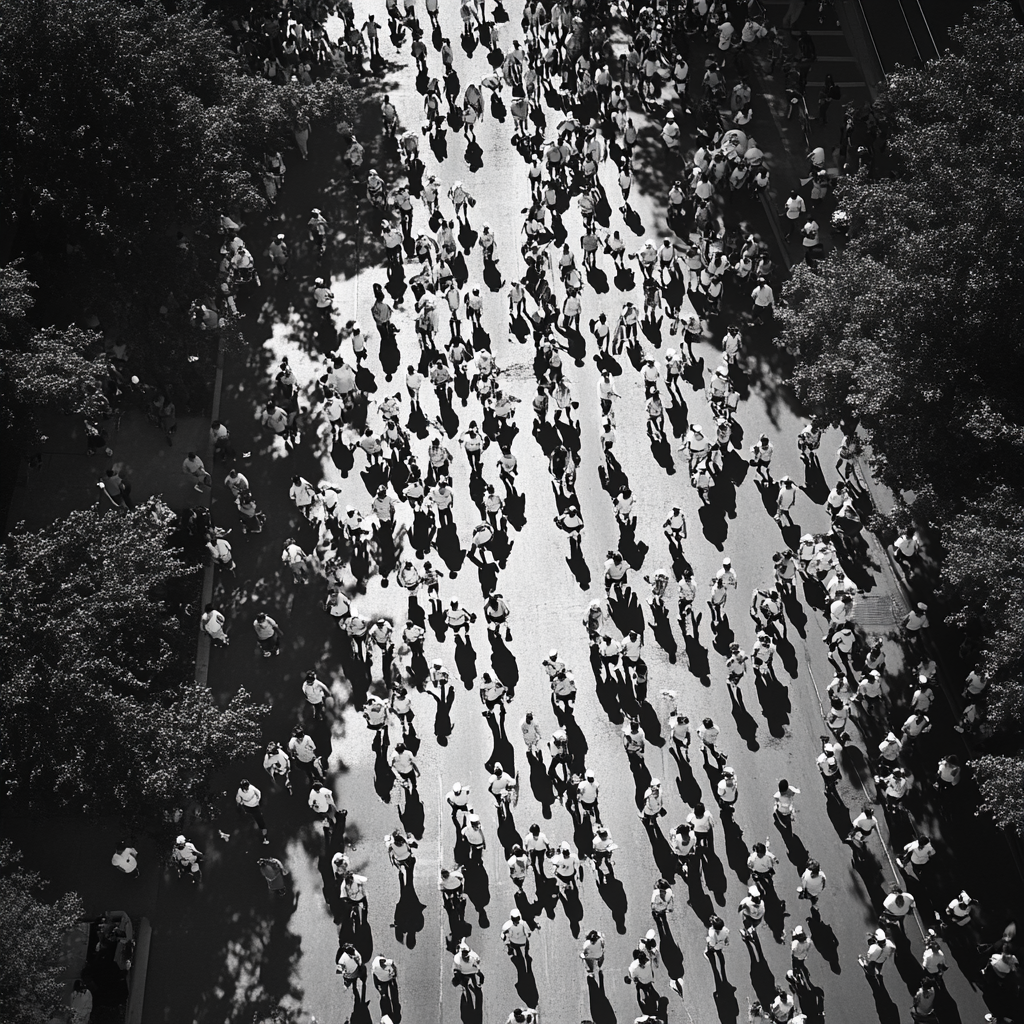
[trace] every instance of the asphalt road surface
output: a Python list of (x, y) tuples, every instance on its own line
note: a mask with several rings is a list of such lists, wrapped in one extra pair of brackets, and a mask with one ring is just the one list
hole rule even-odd
[[(817, 993), (807, 1000), (811, 1018), (854, 1024), (908, 1020), (921, 932), (910, 924), (911, 946), (885, 971), (885, 988), (872, 991), (856, 962), (891, 867), (876, 841), (867, 869), (855, 870), (842, 837), (862, 802), (863, 757), (851, 750), (837, 802), (827, 803), (815, 764), (823, 729), (820, 697), (832, 675), (821, 640), (827, 620), (801, 596), (789, 608), (788, 641), (779, 645), (779, 686), (757, 691), (748, 674), (738, 701), (726, 686), (725, 655), (731, 632), (748, 652), (754, 636), (747, 610), (751, 590), (772, 580), (772, 554), (803, 533), (828, 529), (822, 499), (836, 479), (831, 458), (839, 439), (828, 435), (822, 445), (824, 474), (797, 498), (796, 528), (782, 533), (771, 517), (774, 494), (755, 485), (746, 449), (764, 431), (776, 446), (775, 471), (805, 482), (795, 443), (802, 421), (781, 376), (785, 367), (763, 330), (748, 325), (749, 295), (732, 284), (684, 386), (686, 408), (669, 416), (676, 441), (653, 449), (645, 433), (643, 381), (627, 357), (619, 359), (616, 453), (637, 499), (636, 542), (628, 551), (637, 604), (617, 622), (642, 626), (650, 678), (644, 765), (632, 774), (621, 741), (622, 711), (606, 692), (597, 693), (581, 616), (591, 598), (603, 597), (602, 562), (621, 539), (600, 474), (598, 372), (591, 358), (567, 363), (581, 428), (578, 492), (586, 525), (585, 570), (569, 565), (566, 538), (551, 523), (557, 509), (543, 450), (531, 435), (532, 349), (508, 334), (507, 289), (483, 286), (483, 325), (507, 386), (519, 400), (515, 447), (525, 505), (512, 520), (511, 550), (497, 586), (511, 607), (512, 641), (491, 660), (476, 570), (468, 563), (440, 584), (444, 603), (455, 597), (478, 615), (467, 651), (428, 628), (426, 656), (442, 658), (454, 677), (450, 724), (431, 696), (415, 692), (420, 798), (399, 811), (340, 667), (341, 636), (322, 608), (323, 584), (295, 585), (279, 563), (282, 544), (291, 535), (308, 551), (316, 537), (286, 498), (292, 473), (341, 485), (345, 502), (369, 513), (362, 453), (345, 480), (308, 430), (294, 453), (268, 441), (255, 424), (255, 410), (285, 354), (307, 387), (323, 366), (300, 304), (289, 318), (278, 305), (248, 319), (254, 359), (229, 362), (222, 413), (269, 525), (248, 540), (234, 530), (237, 579), (218, 576), (217, 599), (229, 614), (232, 645), (213, 654), (210, 683), (225, 694), (243, 685), (274, 706), (267, 733), (284, 741), (302, 706), (300, 676), (312, 667), (337, 688), (340, 709), (330, 727), (312, 727), (330, 766), (339, 805), (348, 810), (344, 846), (356, 871), (369, 877), (369, 923), (354, 937), (359, 949), (398, 960), (402, 1020), (412, 1023), (503, 1021), (516, 1006), (537, 1007), (543, 1021), (615, 1023), (638, 1016), (634, 989), (622, 982), (635, 944), (653, 925), (648, 901), (656, 878), (669, 877), (677, 897), (655, 982), (672, 1022), (745, 1021), (749, 999), (770, 999), (790, 966), (789, 932), (796, 923), (808, 925), (816, 947), (807, 964)], [(147, 1021), (245, 1020), (269, 1002), (305, 1011), (323, 1024), (381, 1018), (372, 984), (369, 1009), (356, 1009), (334, 970), (340, 931), (321, 890), (328, 858), (302, 798), (276, 793), (256, 762), (244, 769), (264, 791), (271, 846), (230, 812), (208, 840), (204, 886), (195, 891), (167, 879), (147, 998)], [(556, 726), (542, 661), (553, 648), (575, 673), (579, 688), (572, 738), (578, 763), (596, 772), (603, 820), (617, 845), (614, 882), (599, 886), (587, 862), (576, 899), (539, 905), (533, 878), (518, 896), (505, 864), (506, 848), (537, 821), (551, 841), (577, 844), (577, 826), (545, 778), (528, 767), (517, 723), (533, 709), (546, 739)], [(444, 188), (462, 178), (476, 197), (471, 229), (489, 224), (496, 235), (502, 281), (521, 274), (521, 212), (530, 202), (525, 163), (510, 143), (511, 119), (488, 112), (476, 129), (479, 148), (471, 171), (462, 134), (448, 128), (446, 157), (440, 161), (424, 139), (420, 152)], [(677, 875), (663, 837), (701, 799), (720, 817), (712, 794), (719, 775), (704, 764), (695, 739), (691, 765), (679, 765), (666, 746), (667, 687), (694, 724), (713, 716), (741, 791), (733, 827), (718, 826), (702, 883), (688, 887)], [(721, 360), (721, 331), (734, 316), (748, 323), (738, 441), (712, 505), (701, 509), (676, 447), (687, 422), (713, 426), (702, 384)], [(466, 940), (484, 961), (483, 1005), (467, 1006), (450, 982), (452, 937), (437, 891), (438, 869), (453, 864), (454, 828), (442, 795), (457, 781), (470, 786), (489, 841), (482, 870), (470, 879)], [(409, 303), (397, 313), (402, 367), (390, 385), (384, 379), (370, 313), (373, 283), (387, 280), (383, 265), (366, 265), (362, 229), (375, 223), (355, 185), (363, 223), (331, 222), (342, 234), (333, 282), (340, 322), (358, 317), (371, 337), (372, 400), (403, 389), (404, 366), (418, 356)], [(697, 638), (684, 641), (677, 624), (655, 627), (643, 576), (671, 564), (660, 526), (674, 503), (682, 504), (690, 528), (684, 551), (694, 571), (702, 617)], [(261, 251), (278, 228), (300, 244), (309, 208), (332, 204), (338, 141), (329, 131), (313, 135), (309, 166), (292, 157), (281, 205), (270, 225), (245, 227), (251, 249)], [(617, 227), (631, 249), (664, 231), (664, 195), (677, 169), (666, 162), (654, 130), (642, 126), (633, 206), (638, 216), (622, 221), (612, 165), (600, 169)], [(737, 905), (746, 892), (748, 847), (767, 836), (779, 857), (778, 894), (757, 950), (740, 941)], [(383, 39), (386, 84), (404, 129), (419, 130), (423, 108), (412, 60)], [(584, 290), (583, 325), (603, 310), (613, 322), (628, 295), (640, 304), (639, 273), (625, 290), (603, 254), (604, 283)], [(521, 777), (521, 797), (511, 820), (499, 832), (484, 765), (496, 758)], [(482, 717), (477, 689), (486, 670), (515, 683), (504, 735), (495, 736)], [(517, 904), (534, 924), (531, 971), (516, 972), (500, 940), (500, 927)], [(705, 605), (709, 581), (725, 557), (731, 558), (740, 585), (728, 598), (729, 629), (712, 635)], [(405, 620), (406, 594), (375, 575), (354, 604), (366, 617)], [(457, 5), (442, 4), (442, 26), (453, 41), (462, 87), (489, 72), (485, 49), (462, 49)], [(463, 549), (480, 515), (470, 500), (468, 462), (453, 438), (456, 533)], [(400, 823), (420, 841), (412, 887), (401, 888), (382, 838)], [(253, 863), (265, 850), (289, 863), (296, 903), (273, 904)], [(717, 984), (702, 953), (709, 914), (720, 913), (732, 931), (725, 981)], [(249, 625), (258, 608), (269, 610), (286, 632), (282, 657), (260, 658)], [(588, 984), (577, 952), (591, 927), (608, 937), (605, 986)], [(829, 882), (816, 919), (797, 897), (798, 876), (808, 857), (818, 858)], [(667, 811), (653, 839), (637, 816), (638, 800), (652, 776), (663, 780)], [(783, 777), (801, 790), (791, 840), (772, 823), (772, 794)], [(948, 989), (965, 1022), (980, 1020), (980, 999), (953, 965)], [(758, 223), (759, 205), (742, 196), (725, 210), (728, 223)], [(884, 601), (886, 585), (879, 562), (868, 563), (857, 582)], [(235, 521), (218, 466), (214, 510), (219, 523)], [(503, 48), (519, 33), (520, 3), (499, 30)], [(478, 246), (465, 255), (471, 284), (483, 281)], [(582, 224), (574, 202), (564, 219), (570, 241), (579, 239)], [(307, 290), (313, 261), (300, 255), (292, 272)], [(357, 2), (357, 26), (371, 8), (383, 22), (383, 5)], [(455, 406), (460, 432), (480, 408)], [(240, 773), (234, 769), (221, 779), (229, 804)], [(497, 481), (494, 447), (485, 452), (485, 477)], [(438, 410), (429, 385), (422, 390), (428, 417)], [(415, 203), (415, 231), (425, 230), (426, 213)], [(439, 52), (429, 49), (430, 74), (439, 74)], [(413, 444), (423, 465), (428, 431)]]

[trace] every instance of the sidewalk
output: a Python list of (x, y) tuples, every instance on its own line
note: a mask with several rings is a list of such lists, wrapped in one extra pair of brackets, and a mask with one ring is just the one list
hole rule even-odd
[(196, 450), (204, 460), (209, 434), (209, 418), (197, 415), (179, 417), (173, 445), (168, 445), (162, 433), (148, 421), (142, 411), (133, 409), (125, 412), (115, 432), (112, 419), (102, 424), (109, 432), (108, 444), (114, 454), (88, 456), (81, 417), (59, 416), (43, 422), (40, 429), (48, 439), (42, 447), (42, 460), (38, 468), (31, 468), (23, 461), (19, 469), (7, 520), (8, 530), (23, 520), (29, 530), (38, 530), (70, 512), (95, 506), (115, 507), (96, 486), (99, 478), (109, 467), (123, 466), (132, 485), (131, 502), (137, 505), (155, 494), (161, 494), (173, 510), (209, 502), (209, 491), (202, 495), (194, 491), (193, 482), (181, 473), (181, 463), (189, 450)]
[[(945, 881), (940, 882), (951, 898), (963, 886), (980, 902), (979, 930), (997, 933), (1021, 906), (1024, 865), (1019, 844), (984, 819), (973, 816), (969, 792), (958, 793), (959, 803), (946, 810), (919, 778), (919, 791), (912, 810), (919, 828), (943, 844)], [(932, 658), (937, 664), (937, 681), (943, 693), (931, 710), (933, 725), (931, 749), (939, 736), (946, 738), (940, 754), (957, 754), (964, 763), (974, 753), (969, 739), (952, 731), (963, 707), (959, 695), (967, 668), (960, 664), (955, 636), (934, 625), (920, 652), (911, 650), (887, 621), (891, 618), (894, 626), (916, 599), (932, 602), (933, 623), (941, 616), (931, 593), (916, 593), (912, 584), (895, 565), (882, 542), (872, 534), (866, 534), (877, 575), (875, 583), (858, 604), (858, 618), (867, 632), (885, 634), (889, 677), (899, 678), (900, 670), (908, 674), (918, 660)], [(820, 63), (812, 68), (809, 87), (831, 69), (820, 66), (822, 53), (832, 54), (826, 63), (844, 60), (844, 73), (864, 83), (873, 99), (881, 76), (874, 54), (866, 52), (867, 37), (861, 15), (850, 2), (836, 4), (844, 38), (825, 33), (828, 49), (823, 48), (816, 5), (808, 3), (794, 23), (795, 31), (808, 30), (816, 39)], [(774, 80), (766, 76), (765, 61), (756, 61), (762, 90), (785, 148), (772, 153), (772, 186), (778, 211), (783, 196), (805, 176), (804, 140), (796, 121), (783, 121), (778, 113), (786, 106)], [(895, 496), (871, 474), (866, 452), (859, 462), (859, 476), (872, 508), (887, 515), (894, 506)], [(840, 108), (828, 129), (817, 125), (812, 143), (825, 147), (827, 164), (836, 172), (835, 155), (828, 144), (843, 113)], [(836, 202), (830, 194), (821, 205), (817, 216), (827, 253), (833, 246), (830, 218)], [(780, 0), (768, 9), (776, 24), (780, 24), (787, 5)], [(861, 778), (869, 793), (873, 789), (869, 771)], [(839, 108), (850, 100), (850, 90), (844, 89)], [(933, 923), (918, 916), (918, 923), (925, 930)], [(892, 849), (894, 842), (885, 823), (886, 842)], [(802, 186), (801, 193), (809, 203), (809, 186)], [(897, 847), (910, 838), (909, 834), (894, 841)], [(934, 764), (920, 766), (933, 775)], [(897, 700), (910, 694), (891, 693)], [(968, 778), (960, 789), (973, 786)], [(825, 14), (826, 21), (835, 17), (830, 11)]]

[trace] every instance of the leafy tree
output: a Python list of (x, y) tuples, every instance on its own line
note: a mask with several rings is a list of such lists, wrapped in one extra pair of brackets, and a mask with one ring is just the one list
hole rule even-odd
[(35, 534), (16, 529), (4, 546), (0, 593), (0, 777), (14, 794), (40, 807), (72, 807), (92, 813), (114, 812), (138, 823), (167, 823), (186, 804), (211, 807), (210, 774), (257, 750), (262, 709), (242, 689), (222, 708), (209, 690), (190, 681), (194, 628), (180, 609), (193, 594), (195, 572), (168, 545), (171, 513), (155, 500), (128, 513), (92, 509), (76, 513)]
[[(842, 185), (839, 205), (851, 218), (851, 239), (813, 271), (800, 266), (786, 289), (779, 342), (797, 358), (795, 384), (802, 399), (832, 421), (858, 425), (869, 437), (875, 471), (893, 491), (907, 496), (896, 516), (931, 526), (942, 540), (942, 599), (951, 622), (981, 624), (983, 659), (992, 679), (987, 716), (997, 743), (1019, 745), (1024, 699), (1020, 670), (1024, 648), (1024, 531), (1021, 514), (1024, 498), (1019, 466), (1024, 465), (1024, 308), (1024, 265), (1009, 248), (1024, 232), (1024, 197), (1018, 185), (1024, 176), (1024, 111), (1016, 100), (1024, 86), (1024, 31), (1005, 3), (993, 1), (977, 8), (952, 35), (954, 48), (921, 70), (902, 69), (890, 78), (883, 115), (895, 174), (884, 181), (858, 177)], [(988, 805), (997, 806), (996, 772), (984, 774)]]
[(1024, 838), (1024, 760), (1018, 757), (985, 755), (971, 762), (984, 794), (981, 809), (991, 816), (997, 825)]
[[(261, 210), (265, 203), (258, 167), (265, 153), (289, 144), (295, 117), (301, 113), (313, 121), (341, 116), (349, 100), (349, 90), (334, 80), (278, 86), (250, 75), (225, 32), (192, 1), (166, 6), (153, 0), (28, 0), (0, 6), (0, 27), (9, 51), (19, 56), (0, 65), (0, 212), (19, 223), (18, 246), (33, 257), (32, 271), (45, 290), (96, 310), (104, 324), (131, 338), (138, 355), (175, 364), (186, 364), (191, 340), (186, 315), (190, 300), (204, 294), (217, 252), (211, 225), (220, 212)], [(192, 226), (199, 230), (191, 246), (179, 247), (175, 229)]]
[(103, 360), (94, 354), (95, 337), (77, 328), (59, 330), (53, 327), (37, 331), (28, 320), (34, 304), (35, 287), (17, 261), (0, 269), (0, 393), (4, 398), (0, 412), (0, 431), (16, 442), (28, 441), (34, 433), (34, 412), (45, 407), (67, 413), (97, 414), (103, 409), (102, 387), (106, 372)]
[(64, 964), (63, 936), (85, 913), (77, 893), (64, 894), (54, 903), (45, 902), (36, 894), (44, 886), (40, 876), (21, 867), (21, 856), (6, 839), (0, 839), (0, 1019), (25, 1024), (45, 1024), (55, 1018), (62, 1019)]

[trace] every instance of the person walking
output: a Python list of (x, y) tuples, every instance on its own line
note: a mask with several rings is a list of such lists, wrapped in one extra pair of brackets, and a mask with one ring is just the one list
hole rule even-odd
[(307, 705), (310, 708), (314, 722), (324, 719), (324, 710), (327, 702), (331, 700), (331, 692), (325, 683), (318, 678), (314, 670), (308, 670), (305, 674), (301, 688)]
[(593, 977), (603, 982), (603, 968), (606, 952), (606, 942), (604, 934), (596, 930), (592, 929), (586, 933), (581, 951), (579, 955), (584, 964), (588, 980)]
[(259, 611), (253, 621), (253, 628), (263, 657), (279, 656), (281, 649), (281, 640), (283, 632), (277, 622), (264, 611)]
[(330, 843), (330, 838), (335, 826), (338, 815), (334, 794), (322, 781), (316, 781), (312, 785), (308, 798), (308, 804), (322, 827), (325, 839)]
[(532, 929), (523, 919), (519, 910), (515, 909), (510, 912), (510, 918), (502, 925), (500, 936), (506, 947), (506, 951), (517, 969), (527, 969), (531, 960), (529, 942)]
[(726, 975), (725, 956), (725, 951), (729, 944), (730, 930), (719, 916), (713, 915), (710, 919), (705, 944), (705, 955), (711, 964), (713, 972), (719, 978), (724, 979)]
[(249, 814), (261, 831), (263, 845), (269, 844), (267, 827), (262, 812), (261, 805), (262, 795), (261, 791), (250, 783), (248, 779), (241, 779), (236, 795), (235, 801), (241, 812)]
[(111, 859), (112, 866), (124, 874), (137, 879), (140, 875), (137, 857), (139, 852), (124, 840), (120, 840)]
[(866, 952), (858, 956), (858, 962), (865, 972), (870, 982), (874, 984), (880, 981), (882, 971), (886, 962), (892, 957), (896, 950), (894, 943), (888, 938), (884, 929), (880, 928), (866, 934), (867, 947)]
[(201, 884), (202, 879), (202, 873), (200, 865), (203, 855), (193, 843), (187, 840), (184, 835), (178, 835), (172, 850), (172, 859), (179, 873), (179, 877), (187, 876), (193, 885)]
[(818, 902), (827, 884), (827, 879), (819, 864), (816, 860), (810, 860), (801, 876), (801, 883), (797, 890), (798, 898), (809, 900), (811, 907), (811, 917), (819, 917)]
[(294, 727), (292, 736), (289, 741), (288, 747), (293, 763), (297, 764), (306, 774), (311, 784), (315, 781), (323, 778), (323, 769), (321, 760), (318, 756), (315, 742), (312, 737), (308, 735), (301, 724)]
[(182, 471), (185, 476), (191, 478), (194, 484), (194, 490), (201, 493), (205, 487), (212, 487), (212, 478), (206, 469), (202, 459), (193, 451), (189, 451), (182, 463)]
[(802, 925), (797, 925), (792, 929), (790, 946), (791, 952), (791, 968), (785, 975), (790, 984), (808, 987), (812, 986), (806, 963), (807, 958), (814, 945)]
[(708, 765), (709, 751), (719, 768), (727, 761), (727, 755), (723, 752), (719, 751), (716, 746), (720, 731), (711, 718), (703, 718), (702, 724), (697, 729), (698, 738), (701, 740), (704, 763)]
[(284, 896), (287, 891), (286, 877), (290, 873), (283, 863), (277, 858), (260, 858), (257, 862), (257, 866), (265, 880), (270, 893), (275, 896)]
[(267, 745), (263, 763), (264, 768), (275, 786), (280, 782), (291, 796), (294, 793), (290, 776), (291, 760), (285, 752), (276, 741), (270, 740)]
[(351, 943), (345, 943), (341, 947), (336, 958), (336, 973), (342, 975), (345, 988), (352, 988), (356, 1003), (366, 1003), (366, 969), (361, 955)]
[(778, 789), (773, 796), (774, 818), (780, 830), (787, 833), (792, 832), (795, 809), (795, 799), (800, 794), (800, 790), (789, 785), (788, 780), (780, 779)]
[(667, 880), (659, 877), (652, 892), (650, 903), (652, 916), (659, 932), (667, 930), (667, 914), (674, 912), (674, 894)]
[(382, 955), (374, 956), (371, 965), (371, 972), (375, 988), (380, 998), (382, 1013), (384, 1008), (385, 999), (390, 1010), (394, 1012), (399, 1002), (397, 975), (398, 969), (396, 962)]
[(411, 882), (416, 860), (414, 851), (418, 846), (418, 842), (414, 839), (409, 837), (400, 829), (396, 829), (384, 837), (384, 844), (391, 862), (399, 874), (400, 886)]
[(453, 983), (461, 985), (472, 992), (479, 993), (484, 980), (484, 976), (481, 970), (481, 957), (462, 940), (459, 944), (453, 960)]
[(224, 616), (212, 603), (208, 603), (200, 620), (200, 626), (210, 637), (214, 644), (220, 646), (226, 646), (231, 642), (225, 630), (226, 621)]

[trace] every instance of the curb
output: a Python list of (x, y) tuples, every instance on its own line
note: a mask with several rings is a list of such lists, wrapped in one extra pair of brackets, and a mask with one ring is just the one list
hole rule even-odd
[(125, 1024), (142, 1024), (146, 984), (152, 936), (152, 928), (148, 917), (143, 917), (140, 922), (132, 970), (132, 978), (128, 1004), (125, 1016)]
[[(207, 686), (212, 642), (205, 632), (200, 626), (198, 630), (194, 679), (200, 686)], [(218, 342), (217, 364), (210, 417), (211, 422), (219, 418), (224, 372), (224, 359), (225, 349), (224, 340), (221, 336)], [(214, 564), (210, 560), (204, 567), (202, 591), (199, 606), (199, 614), (201, 618), (203, 608), (212, 600), (214, 580)], [(208, 441), (205, 453), (213, 467), (213, 442), (211, 437)], [(210, 506), (212, 511), (214, 490), (211, 485)]]

